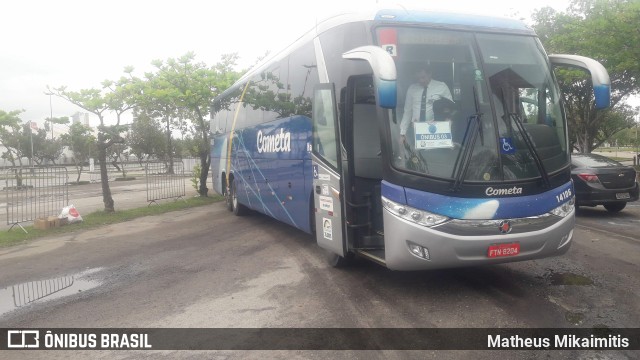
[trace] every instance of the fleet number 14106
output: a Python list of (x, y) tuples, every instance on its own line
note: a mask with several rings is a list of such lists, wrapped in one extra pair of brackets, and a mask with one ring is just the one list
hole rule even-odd
[(567, 200), (572, 196), (572, 192), (571, 189), (567, 189), (560, 194), (555, 196), (557, 197), (556, 198), (558, 203), (563, 202)]

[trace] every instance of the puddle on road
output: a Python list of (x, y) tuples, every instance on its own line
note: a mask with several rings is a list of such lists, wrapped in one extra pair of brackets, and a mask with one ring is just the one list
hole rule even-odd
[(577, 312), (566, 312), (565, 315), (565, 319), (570, 323), (574, 325), (580, 325), (584, 319), (585, 315), (581, 313)]
[(581, 275), (570, 273), (563, 273), (553, 272), (548, 277), (552, 285), (576, 285), (580, 286), (593, 285), (593, 280), (587, 277)]
[(91, 278), (91, 275), (104, 269), (102, 268), (92, 268), (75, 274), (49, 279), (33, 281), (12, 285), (0, 290), (0, 316), (16, 309), (25, 307), (35, 303), (40, 303), (68, 296), (92, 289), (101, 285), (101, 282)]

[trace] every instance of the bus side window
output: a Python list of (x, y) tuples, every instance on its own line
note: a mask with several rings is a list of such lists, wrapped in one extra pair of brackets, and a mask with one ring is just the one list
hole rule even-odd
[(314, 99), (313, 113), (314, 133), (314, 151), (323, 158), (335, 168), (338, 168), (336, 131), (336, 120), (334, 117), (333, 101), (332, 100), (333, 94), (331, 90), (327, 89), (317, 89)]

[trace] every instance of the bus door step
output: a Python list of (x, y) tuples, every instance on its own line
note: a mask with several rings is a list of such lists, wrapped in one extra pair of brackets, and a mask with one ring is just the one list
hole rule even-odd
[(355, 251), (357, 255), (366, 258), (371, 261), (375, 262), (381, 265), (386, 266), (385, 256), (385, 252), (384, 249), (373, 250), (369, 250), (357, 249)]

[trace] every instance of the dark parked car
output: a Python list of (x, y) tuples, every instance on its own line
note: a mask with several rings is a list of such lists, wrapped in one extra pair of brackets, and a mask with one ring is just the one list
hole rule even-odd
[(639, 194), (639, 186), (637, 181), (635, 169), (600, 155), (579, 153), (581, 154), (571, 154), (572, 172), (572, 177), (576, 194), (576, 206), (592, 206), (603, 205), (609, 212), (618, 212), (624, 209), (627, 203), (633, 201), (638, 200)]

